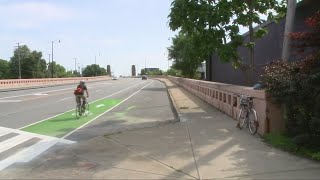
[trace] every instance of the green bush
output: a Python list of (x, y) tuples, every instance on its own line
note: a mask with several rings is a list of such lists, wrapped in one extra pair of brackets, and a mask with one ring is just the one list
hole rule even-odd
[(313, 16), (307, 19), (306, 24), (313, 28), (313, 32), (299, 33), (290, 34), (293, 41), (293, 47), (297, 48), (302, 60), (295, 62), (286, 63), (281, 61), (273, 61), (272, 63), (265, 67), (265, 72), (262, 76), (262, 81), (268, 92), (280, 103), (284, 105), (284, 115), (286, 122), (287, 133), (294, 143), (306, 147), (316, 147), (320, 145), (320, 45), (319, 41), (320, 37), (320, 11)]

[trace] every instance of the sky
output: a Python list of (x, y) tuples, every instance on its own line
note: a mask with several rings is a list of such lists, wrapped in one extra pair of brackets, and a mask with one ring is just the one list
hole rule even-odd
[(170, 11), (171, 0), (138, 0), (134, 1), (130, 0), (0, 0), (0, 10), (1, 14), (0, 23), (0, 59), (8, 60), (12, 57), (14, 49), (18, 42), (23, 45), (27, 45), (31, 50), (42, 51), (44, 59), (48, 60), (51, 53), (51, 42), (55, 40), (54, 47), (54, 61), (62, 65), (68, 70), (74, 70), (76, 57), (80, 67), (83, 66), (94, 64), (96, 58), (96, 63), (103, 67), (111, 64), (111, 71), (116, 75), (130, 75), (132, 65), (136, 65), (138, 73), (141, 68), (148, 67), (159, 68), (166, 71), (168, 67), (167, 50), (165, 49), (171, 45), (169, 38), (173, 37), (175, 33), (170, 30), (168, 26), (168, 15)]

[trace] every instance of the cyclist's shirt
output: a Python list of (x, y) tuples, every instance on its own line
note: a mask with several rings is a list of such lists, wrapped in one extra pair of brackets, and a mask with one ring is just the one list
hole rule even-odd
[(86, 85), (79, 85), (78, 84), (77, 89), (80, 88), (82, 89), (82, 92), (80, 92), (76, 95), (84, 95), (84, 91), (88, 89), (87, 88)]

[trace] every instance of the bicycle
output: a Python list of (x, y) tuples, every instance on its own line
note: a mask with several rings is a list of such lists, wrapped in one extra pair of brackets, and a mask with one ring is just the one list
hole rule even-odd
[(257, 119), (257, 114), (256, 110), (252, 108), (253, 104), (253, 97), (248, 96), (244, 95), (238, 95), (236, 96), (240, 97), (240, 112), (238, 118), (238, 122), (237, 127), (241, 130), (246, 123), (247, 128), (249, 128), (251, 134), (254, 135), (256, 134), (259, 126), (259, 123)]
[(89, 112), (89, 104), (87, 100), (85, 103), (84, 105), (82, 100), (82, 104), (80, 99), (80, 103), (78, 103), (75, 109), (75, 113), (77, 118), (79, 119), (82, 115), (88, 116)]

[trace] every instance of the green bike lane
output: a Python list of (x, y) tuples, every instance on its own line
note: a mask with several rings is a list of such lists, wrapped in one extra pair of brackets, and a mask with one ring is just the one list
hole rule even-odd
[(132, 96), (139, 91), (145, 86), (150, 84), (152, 82), (147, 82), (149, 83), (144, 83), (130, 90), (121, 92), (121, 93), (103, 98), (94, 101), (89, 103), (89, 113), (78, 118), (76, 117), (75, 112), (75, 108), (70, 110), (52, 117), (38, 122), (24, 127), (19, 130), (40, 134), (59, 138), (63, 138), (67, 135), (87, 124), (104, 114), (113, 108), (119, 105), (128, 98)]

